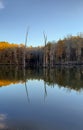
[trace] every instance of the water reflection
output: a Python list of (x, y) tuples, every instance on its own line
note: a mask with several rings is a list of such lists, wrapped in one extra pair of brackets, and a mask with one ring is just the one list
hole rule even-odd
[(55, 83), (56, 84), (60, 87), (63, 87), (76, 90), (76, 91), (80, 91), (83, 87), (83, 67), (57, 67), (54, 69), (40, 69), (38, 68), (34, 69), (30, 68), (25, 70), (21, 67), (17, 68), (19, 67), (5, 66), (0, 66), (0, 86), (3, 87), (1, 86), (6, 86), (10, 84), (25, 83), (25, 86), (27, 94), (28, 96), (28, 93), (26, 81), (28, 80), (32, 80), (36, 79), (39, 80), (43, 80), (44, 82), (45, 96), (47, 95), (46, 84), (50, 86), (54, 87)]
[[(80, 92), (83, 88), (83, 68), (81, 67), (67, 67), (69, 68), (62, 67), (58, 67), (54, 69), (38, 69), (40, 68), (32, 69), (28, 69), (24, 70), (22, 67), (0, 66), (0, 87), (1, 85), (0, 92), (0, 129), (3, 130), (83, 130), (83, 90), (82, 93)], [(70, 93), (66, 92), (65, 90), (69, 91)], [(6, 86), (8, 87), (3, 87)]]
[(7, 126), (5, 122), (6, 122), (7, 115), (5, 114), (0, 114), (0, 129), (7, 129)]

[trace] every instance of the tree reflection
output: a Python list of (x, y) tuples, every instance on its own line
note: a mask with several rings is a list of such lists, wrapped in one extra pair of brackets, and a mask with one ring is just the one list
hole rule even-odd
[(62, 86), (67, 88), (77, 90), (75, 91), (80, 91), (83, 87), (83, 68), (82, 66), (78, 67), (57, 67), (54, 69), (47, 69), (33, 68), (29, 68), (24, 70), (22, 66), (17, 67), (13, 66), (14, 67), (10, 66), (0, 66), (0, 86), (6, 86), (12, 83), (14, 84), (19, 83), (25, 83), (25, 87), (27, 95), (28, 98), (28, 93), (26, 81), (31, 79), (32, 80), (36, 80), (34, 79), (40, 80), (41, 78), (44, 82), (44, 90), (45, 92), (44, 97), (46, 97), (47, 93), (46, 85), (55, 87), (55, 84), (58, 84), (59, 87), (63, 87)]

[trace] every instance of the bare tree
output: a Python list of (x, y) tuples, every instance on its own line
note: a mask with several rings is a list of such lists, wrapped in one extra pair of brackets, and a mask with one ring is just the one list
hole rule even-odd
[(46, 50), (47, 38), (47, 34), (46, 36), (45, 32), (43, 32), (44, 40), (44, 46), (45, 44), (44, 51), (44, 67), (46, 67)]
[(28, 36), (29, 28), (28, 26), (26, 33), (25, 42), (24, 50), (23, 63), (25, 69), (26, 64), (25, 60), (26, 52), (27, 42)]

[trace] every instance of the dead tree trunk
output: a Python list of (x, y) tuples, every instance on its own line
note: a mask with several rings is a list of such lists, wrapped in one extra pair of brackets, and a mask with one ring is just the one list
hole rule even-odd
[(24, 53), (23, 58), (23, 65), (25, 69), (26, 63), (25, 59), (26, 61), (25, 55), (26, 57), (26, 53), (27, 41), (29, 28), (27, 28), (25, 40), (25, 44), (23, 52), (24, 51), (23, 55)]
[(47, 41), (47, 37), (45, 33), (43, 33), (44, 39), (44, 46), (45, 44), (44, 49), (44, 60), (43, 63), (44, 61), (43, 66), (46, 67), (46, 47)]

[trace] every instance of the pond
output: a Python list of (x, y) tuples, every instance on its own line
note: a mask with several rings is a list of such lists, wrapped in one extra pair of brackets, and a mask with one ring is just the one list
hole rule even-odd
[(33, 69), (29, 68), (25, 70), (21, 67), (1, 66), (0, 67), (0, 129), (3, 130), (83, 130), (83, 68), (81, 67), (57, 67), (54, 69), (45, 69), (35, 68)]

